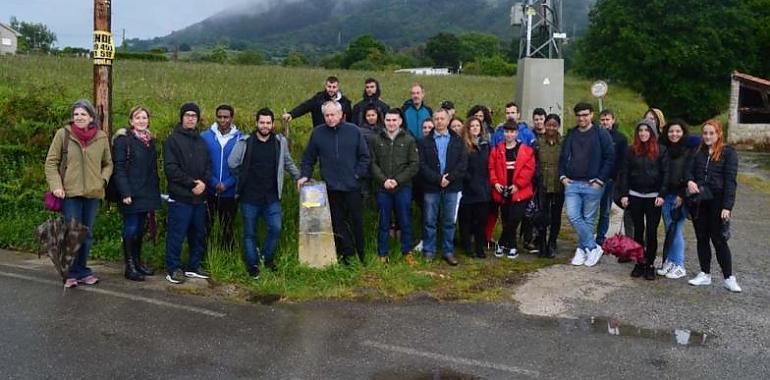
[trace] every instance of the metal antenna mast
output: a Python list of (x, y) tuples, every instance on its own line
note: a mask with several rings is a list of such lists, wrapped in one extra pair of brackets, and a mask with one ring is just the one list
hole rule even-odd
[(566, 33), (561, 32), (562, 18), (562, 0), (528, 0), (524, 2), (514, 4), (511, 10), (511, 25), (520, 26), (519, 58), (548, 58), (557, 59), (562, 58), (562, 43), (566, 38)]

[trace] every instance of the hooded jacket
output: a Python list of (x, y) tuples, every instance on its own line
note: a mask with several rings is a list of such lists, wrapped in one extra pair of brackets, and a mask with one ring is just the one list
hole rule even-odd
[(363, 121), (365, 121), (364, 113), (366, 108), (369, 104), (376, 106), (376, 107), (381, 119), (390, 108), (388, 104), (384, 102), (380, 99), (381, 93), (380, 85), (379, 81), (375, 80), (374, 83), (376, 83), (377, 89), (374, 95), (368, 96), (364, 90), (362, 100), (355, 104), (352, 110), (352, 118), (351, 122), (356, 125), (361, 125)]
[(433, 113), (432, 110), (424, 101), (419, 108), (415, 107), (414, 102), (410, 99), (404, 102), (402, 109), (404, 116), (404, 126), (407, 131), (411, 133), (414, 138), (418, 141), (423, 140), (422, 127), (422, 122), (426, 119), (431, 118)]
[[(518, 134), (517, 141), (523, 144), (531, 147), (536, 141), (536, 136), (527, 125), (525, 122), (518, 122)], [(496, 147), (499, 143), (505, 141), (503, 124), (499, 125), (490, 138), (490, 143), (492, 147)]]
[[(658, 154), (654, 160), (650, 160), (647, 155), (639, 156), (634, 153), (630, 146), (624, 159), (623, 169), (620, 178), (620, 193), (623, 196), (628, 196), (630, 191), (634, 191), (638, 193), (658, 193), (659, 198), (665, 196), (668, 190), (670, 167), (670, 158), (664, 145), (658, 144)], [(636, 131), (641, 126), (646, 126), (654, 134), (654, 125), (648, 120), (641, 120), (637, 126)]]
[[(66, 197), (104, 198), (105, 192), (105, 187), (109, 180), (113, 170), (113, 166), (108, 138), (105, 132), (99, 130), (89, 142), (87, 148), (84, 149), (80, 142), (71, 131), (72, 127), (68, 125), (57, 131), (49, 148), (45, 163), (45, 175), (50, 190), (64, 189)], [(67, 144), (67, 154), (65, 175), (62, 179), (59, 172), (59, 165), (62, 159), (62, 145)], [(65, 137), (65, 129), (70, 131), (68, 141), (64, 141)]]
[[(251, 160), (250, 155), (253, 148), (254, 134), (248, 134), (240, 137), (228, 158), (227, 163), (231, 173), (235, 178), (239, 178), (236, 187), (236, 196), (241, 194), (244, 181), (240, 180), (243, 173), (248, 173)], [(275, 140), (278, 145), (276, 161), (277, 163), (276, 174), (278, 199), (281, 200), (284, 181), (284, 170), (288, 172), (295, 180), (300, 177), (300, 173), (288, 151), (288, 144), (286, 138), (280, 134), (274, 134)]]
[[(525, 201), (531, 199), (534, 195), (533, 179), (536, 173), (536, 161), (534, 149), (520, 142), (518, 153), (516, 156), (516, 163), (512, 180), (512, 184), (516, 186), (517, 191), (511, 195), (511, 200), (515, 202)], [(493, 148), (490, 156), (488, 168), (489, 172), (489, 182), (492, 187), (498, 183), (502, 185), (507, 185), (506, 152), (506, 145), (504, 141)], [(503, 203), (505, 200), (500, 192), (493, 188), (491, 190), (493, 200), (497, 203)]]
[(316, 161), (320, 161), (321, 176), (326, 183), (328, 191), (357, 191), (361, 188), (358, 179), (368, 176), (370, 157), (369, 149), (363, 135), (355, 125), (343, 121), (335, 127), (330, 127), (324, 123), (314, 127), (302, 158), (301, 171), (302, 177), (311, 178)]
[[(211, 171), (213, 175), (208, 179), (207, 188), (207, 193), (213, 196), (218, 194), (220, 197), (227, 198), (235, 197), (236, 189), (236, 178), (230, 172), (228, 165), (228, 158), (237, 142), (241, 137), (241, 133), (234, 124), (226, 135), (222, 135), (219, 130), (217, 123), (213, 123), (210, 128), (200, 134), (206, 143), (212, 163)], [(225, 184), (225, 191), (218, 193), (216, 191), (216, 185), (221, 182)], [(223, 147), (220, 141), (227, 141)]]
[(121, 200), (130, 196), (133, 200), (129, 206), (120, 201), (116, 203), (123, 213), (136, 213), (147, 212), (159, 209), (161, 204), (158, 169), (157, 165), (158, 155), (154, 138), (150, 139), (149, 146), (140, 141), (133, 132), (125, 128), (120, 128), (113, 137), (113, 163), (114, 173), (112, 177)]
[(193, 194), (192, 190), (195, 186), (195, 181), (200, 180), (206, 182), (211, 178), (211, 159), (205, 142), (197, 131), (185, 129), (180, 122), (163, 145), (164, 169), (167, 179), (169, 196), (175, 201), (192, 204), (201, 204), (205, 202), (206, 196), (205, 192), (197, 196)]
[(351, 122), (353, 114), (350, 100), (341, 93), (339, 90), (336, 97), (332, 98), (324, 90), (319, 92), (293, 109), (289, 113), (293, 119), (300, 117), (309, 112), (311, 113), (312, 121), (314, 127), (325, 123), (321, 106), (328, 101), (336, 101), (341, 104), (343, 113), (346, 121)]

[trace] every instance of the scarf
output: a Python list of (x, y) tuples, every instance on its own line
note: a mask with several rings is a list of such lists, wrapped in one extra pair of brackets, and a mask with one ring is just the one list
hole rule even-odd
[(668, 149), (669, 155), (670, 153), (671, 158), (675, 159), (681, 157), (687, 150), (686, 145), (685, 147), (684, 141), (686, 138), (686, 136), (683, 136), (681, 140), (677, 143), (673, 143), (669, 142)]
[(140, 131), (134, 128), (132, 128), (132, 130), (136, 138), (140, 140), (145, 146), (149, 147), (151, 138), (151, 134), (148, 130)]
[(80, 128), (75, 126), (74, 123), (71, 123), (71, 130), (72, 132), (80, 142), (84, 149), (87, 148), (88, 144), (94, 137), (97, 133), (99, 129), (92, 125), (91, 125), (85, 129)]

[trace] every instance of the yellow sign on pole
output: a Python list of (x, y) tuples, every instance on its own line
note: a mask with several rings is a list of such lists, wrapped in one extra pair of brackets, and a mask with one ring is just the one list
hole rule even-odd
[(94, 31), (93, 38), (93, 43), (92, 56), (94, 65), (111, 65), (115, 57), (115, 49), (111, 32), (99, 31)]

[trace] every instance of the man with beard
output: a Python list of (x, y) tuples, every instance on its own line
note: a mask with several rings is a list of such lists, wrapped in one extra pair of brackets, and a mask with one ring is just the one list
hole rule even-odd
[(365, 114), (368, 106), (374, 106), (376, 109), (380, 120), (384, 119), (385, 112), (391, 107), (380, 99), (381, 91), (379, 82), (373, 78), (369, 78), (365, 80), (365, 86), (362, 100), (354, 105), (352, 112), (352, 123), (359, 126), (365, 121)]
[(339, 79), (334, 76), (329, 76), (325, 82), (325, 90), (319, 92), (293, 109), (289, 112), (282, 115), (282, 118), (287, 122), (304, 115), (309, 112), (311, 113), (313, 126), (315, 127), (324, 123), (324, 116), (321, 108), (323, 104), (329, 101), (334, 101), (339, 103), (342, 107), (342, 112), (346, 122), (351, 122), (353, 115), (350, 100), (340, 92)]
[[(258, 111), (256, 117), (257, 129), (251, 134), (240, 138), (228, 159), (228, 166), (239, 179), (235, 190), (240, 202), (244, 233), (243, 240), (243, 247), (247, 270), (252, 278), (259, 279), (259, 271), (260, 251), (264, 260), (264, 267), (275, 271), (274, 256), (281, 230), (282, 215), (280, 202), (284, 180), (284, 169), (296, 180), (300, 177), (300, 173), (288, 152), (287, 140), (283, 135), (274, 133), (274, 114), (269, 108), (263, 108)], [(261, 249), (257, 248), (257, 232), (259, 219), (263, 219), (267, 225), (266, 237)]]

